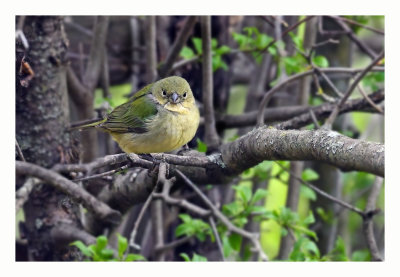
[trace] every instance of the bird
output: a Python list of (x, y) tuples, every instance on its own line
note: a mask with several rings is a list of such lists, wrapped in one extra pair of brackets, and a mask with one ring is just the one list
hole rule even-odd
[(152, 83), (144, 87), (137, 92), (125, 103), (117, 107), (103, 118), (90, 123), (75, 126), (71, 129), (77, 129), (82, 130), (94, 128), (109, 133), (119, 146), (126, 153), (144, 154), (170, 152), (178, 149), (193, 139), (199, 126), (200, 116), (192, 91), (189, 84), (184, 78), (177, 76), (171, 76)]

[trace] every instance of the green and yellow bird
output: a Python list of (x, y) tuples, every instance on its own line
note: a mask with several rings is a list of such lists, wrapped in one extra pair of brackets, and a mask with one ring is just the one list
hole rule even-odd
[(194, 137), (198, 127), (200, 117), (191, 88), (186, 80), (177, 76), (172, 76), (153, 83), (146, 86), (136, 93), (125, 103), (117, 107), (110, 113), (101, 120), (88, 124), (76, 126), (72, 129), (81, 129), (96, 128), (108, 132), (119, 145), (122, 150), (127, 153), (145, 154), (152, 153), (170, 152), (179, 148), (187, 143)]

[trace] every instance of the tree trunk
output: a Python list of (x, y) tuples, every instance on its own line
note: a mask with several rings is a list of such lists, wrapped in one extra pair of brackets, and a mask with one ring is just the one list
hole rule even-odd
[[(21, 74), (17, 75), (16, 94), (16, 136), (26, 160), (44, 167), (49, 168), (58, 163), (69, 163), (77, 161), (75, 152), (70, 135), (65, 129), (69, 122), (68, 104), (65, 69), (66, 61), (66, 53), (68, 42), (65, 36), (62, 17), (54, 16), (34, 16), (26, 18), (24, 31), (29, 43), (29, 49), (22, 53), (17, 44), (17, 71), (19, 70), (20, 58), (25, 55), (24, 61), (28, 62), (34, 73), (32, 80), (24, 86), (21, 85)], [(75, 251), (59, 245), (51, 236), (53, 228), (62, 222), (75, 226), (79, 225), (77, 214), (78, 206), (66, 195), (45, 184), (40, 184), (35, 186), (24, 208), (25, 218), (23, 233), (28, 242), (28, 259), (39, 261), (76, 259)], [(18, 178), (17, 186), (22, 184)]]

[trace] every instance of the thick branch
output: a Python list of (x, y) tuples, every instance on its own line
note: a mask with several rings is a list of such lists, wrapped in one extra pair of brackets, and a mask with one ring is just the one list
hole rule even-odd
[(206, 144), (208, 145), (209, 149), (214, 150), (218, 146), (219, 142), (219, 137), (216, 130), (214, 110), (213, 103), (213, 79), (212, 60), (211, 37), (211, 16), (200, 16), (202, 39), (202, 48), (203, 52), (202, 61), (203, 61), (202, 66), (202, 92), (204, 109), (205, 125), (205, 132), (204, 139)]
[(16, 161), (16, 173), (22, 175), (33, 176), (42, 180), (47, 183), (51, 184), (56, 188), (70, 196), (77, 201), (82, 203), (86, 208), (94, 213), (96, 217), (102, 220), (112, 223), (118, 223), (121, 218), (121, 214), (117, 211), (113, 210), (104, 203), (99, 201), (99, 200), (76, 184), (55, 172), (51, 170), (46, 169), (37, 165), (25, 162)]
[(358, 140), (349, 138), (332, 131), (299, 131), (295, 130), (281, 131), (273, 128), (261, 127), (240, 138), (233, 142), (227, 144), (222, 147), (222, 157), (224, 162), (231, 173), (237, 173), (255, 165), (264, 160), (312, 160), (325, 162), (336, 166), (344, 170), (356, 170), (369, 172), (380, 176), (384, 176), (384, 145), (377, 143)]

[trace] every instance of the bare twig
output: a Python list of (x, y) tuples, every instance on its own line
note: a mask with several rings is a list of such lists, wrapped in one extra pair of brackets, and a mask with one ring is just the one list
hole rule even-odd
[(211, 37), (211, 16), (201, 16), (200, 18), (202, 38), (202, 57), (203, 61), (202, 66), (202, 96), (204, 108), (205, 126), (205, 131), (204, 140), (207, 145), (211, 151), (215, 150), (219, 143), (220, 142), (218, 134), (216, 130), (214, 110), (213, 103), (213, 79), (212, 60)]
[(310, 109), (309, 112), (310, 115), (312, 120), (315, 127), (315, 129), (319, 129), (320, 128), (320, 124), (319, 124), (314, 112), (312, 111), (314, 110)]
[(136, 244), (135, 241), (136, 234), (143, 217), (151, 202), (153, 198), (153, 193), (155, 189), (156, 188), (154, 188), (152, 193), (149, 195), (147, 199), (143, 205), (135, 222), (134, 227), (131, 233), (129, 242), (129, 246), (133, 248), (134, 249), (140, 250), (140, 245)]
[(220, 252), (222, 260), (225, 261), (224, 253), (221, 240), (218, 233), (215, 222), (212, 216), (210, 216), (209, 219), (210, 224), (218, 246), (218, 248)]
[(373, 67), (384, 57), (384, 52), (382, 52), (363, 70), (359, 73), (348, 89), (335, 108), (332, 112), (328, 119), (326, 121), (324, 125), (324, 128), (330, 129), (339, 112), (340, 108), (341, 108), (357, 86), (358, 84), (368, 72), (370, 72)]
[(85, 181), (100, 178), (102, 177), (111, 175), (115, 173), (120, 172), (130, 167), (128, 166), (130, 165), (124, 165), (124, 166), (105, 172), (81, 178), (76, 179), (72, 180), (75, 182)]
[(16, 144), (16, 149), (19, 157), (20, 157), (21, 160), (25, 162), (26, 161), (23, 154), (18, 142), (16, 138), (15, 142)]
[[(303, 19), (297, 22), (291, 26), (289, 27), (282, 33), (280, 38), (281, 38), (285, 37), (288, 33), (297, 28), (298, 26), (314, 17), (315, 16), (308, 16)], [(275, 39), (272, 41), (264, 47), (261, 51), (262, 52), (268, 51), (267, 50), (267, 49), (278, 41), (278, 39)]]
[(260, 257), (263, 261), (268, 261), (268, 257), (265, 253), (262, 248), (257, 234), (248, 232), (247, 231), (236, 226), (230, 222), (228, 218), (225, 217), (219, 210), (204, 194), (196, 185), (179, 170), (174, 170), (184, 181), (188, 185), (193, 189), (211, 210), (212, 214), (220, 220), (229, 230), (234, 232), (248, 239), (252, 242), (254, 247), (254, 251), (258, 253)]
[(305, 181), (299, 176), (297, 174), (281, 165), (280, 163), (276, 162), (277, 166), (278, 165), (284, 170), (289, 173), (295, 178), (305, 185), (309, 186), (312, 189), (317, 193), (322, 196), (356, 213), (363, 217), (364, 216), (364, 212), (356, 207), (341, 200), (337, 198), (336, 198), (329, 194), (321, 190), (309, 182)]
[(384, 111), (377, 105), (372, 101), (363, 89), (361, 85), (359, 84), (358, 83), (357, 87), (359, 91), (366, 101), (375, 109), (379, 112), (379, 113), (384, 114)]
[(180, 32), (173, 45), (172, 46), (164, 63), (159, 70), (159, 76), (162, 78), (168, 75), (183, 46), (184, 46), (196, 22), (197, 17), (195, 16), (189, 16), (187, 19), (185, 24), (183, 28)]
[[(312, 117), (309, 113), (304, 113), (284, 122), (274, 125), (275, 128), (280, 129), (297, 129), (313, 122)], [(339, 114), (345, 113), (351, 111), (361, 110), (366, 111), (366, 107), (370, 105), (364, 98), (360, 99), (355, 99), (347, 101), (340, 109)], [(321, 120), (328, 117), (332, 112), (337, 105), (331, 103), (327, 103), (313, 108), (312, 109), (317, 118)], [(384, 99), (384, 95), (383, 91), (377, 91), (377, 92), (370, 94), (369, 97), (373, 102), (378, 103), (382, 102)], [(374, 112), (376, 109), (369, 109), (370, 112)]]
[[(257, 120), (257, 126), (263, 125), (265, 109), (266, 104), (268, 103), (273, 94), (285, 86), (294, 81), (305, 77), (306, 76), (313, 74), (314, 70), (311, 70), (293, 75), (278, 84), (269, 90), (264, 96), (259, 106)], [(321, 68), (320, 71), (326, 73), (337, 73), (354, 74), (362, 71), (366, 69), (364, 69), (338, 68)], [(384, 71), (384, 67), (372, 67), (371, 71)]]
[(338, 25), (345, 31), (347, 35), (360, 49), (362, 51), (372, 58), (370, 59), (375, 59), (377, 55), (376, 54), (372, 49), (371, 49), (363, 42), (358, 38), (347, 24), (343, 22), (343, 18), (334, 18)]
[(381, 35), (385, 35), (385, 32), (381, 30), (365, 25), (358, 22), (344, 17), (334, 16), (329, 16), (329, 17), (340, 20), (345, 21), (351, 24), (358, 26), (376, 33)]
[(40, 183), (40, 180), (36, 178), (28, 178), (22, 187), (18, 189), (18, 190), (16, 193), (16, 212), (18, 212), (29, 198), (29, 195), (32, 190), (34, 187), (36, 185)]
[(177, 247), (191, 240), (194, 236), (187, 236), (182, 238), (181, 238), (174, 241), (170, 243), (164, 245), (155, 249), (156, 252), (163, 252)]
[(121, 219), (121, 214), (117, 211), (112, 209), (104, 203), (99, 200), (76, 184), (62, 176), (51, 170), (49, 170), (34, 164), (26, 162), (16, 161), (16, 173), (20, 175), (24, 175), (33, 176), (42, 180), (47, 183), (51, 184), (51, 185), (75, 199), (76, 201), (81, 202), (86, 208), (94, 213), (99, 219), (112, 223), (118, 223)]
[(338, 97), (343, 97), (343, 95), (337, 88), (330, 79), (325, 73), (321, 71), (321, 69), (313, 64), (313, 68), (327, 83), (335, 93)]
[(381, 256), (375, 239), (373, 227), (373, 217), (377, 212), (375, 208), (375, 203), (379, 195), (383, 182), (383, 178), (377, 176), (373, 185), (369, 196), (367, 202), (364, 213), (365, 215), (363, 218), (363, 232), (366, 239), (367, 245), (372, 257), (373, 261), (383, 261)]

